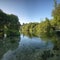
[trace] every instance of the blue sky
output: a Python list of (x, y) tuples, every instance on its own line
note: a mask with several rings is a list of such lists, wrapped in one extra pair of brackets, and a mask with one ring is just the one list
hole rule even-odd
[[(24, 23), (35, 22), (39, 22), (43, 20), (44, 20), (45, 17), (48, 17), (50, 20), (51, 16), (51, 13), (54, 6), (54, 4), (53, 0), (0, 0), (0, 9), (1, 9), (5, 12), (9, 14), (13, 14), (17, 15), (21, 24)], [(60, 1), (60, 0), (57, 0), (58, 4)]]

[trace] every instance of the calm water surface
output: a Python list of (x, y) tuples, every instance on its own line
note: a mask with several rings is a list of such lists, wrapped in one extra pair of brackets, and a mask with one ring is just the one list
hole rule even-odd
[[(59, 54), (60, 50), (57, 51), (56, 49), (54, 50), (53, 50), (55, 46), (53, 42), (49, 39), (48, 41), (44, 40), (42, 40), (42, 39), (37, 37), (33, 37), (31, 38), (27, 36), (22, 35), (18, 37), (14, 37), (2, 38), (0, 40), (0, 60), (59, 60), (60, 58), (59, 59), (60, 55)], [(57, 54), (57, 55), (56, 56), (56, 54)]]

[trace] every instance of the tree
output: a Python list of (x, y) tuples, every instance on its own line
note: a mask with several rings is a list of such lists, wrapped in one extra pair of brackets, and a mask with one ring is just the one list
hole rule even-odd
[[(5, 34), (10, 34), (12, 31), (12, 33), (17, 34), (19, 32), (20, 26), (19, 20), (17, 16), (12, 14), (11, 15), (4, 13), (1, 9), (0, 11), (0, 31), (5, 32), (2, 34), (7, 33)], [(10, 33), (8, 33), (9, 31)]]
[(53, 11), (52, 10), (52, 14), (54, 21), (54, 26), (58, 28), (56, 29), (60, 28), (60, 5), (59, 3)]

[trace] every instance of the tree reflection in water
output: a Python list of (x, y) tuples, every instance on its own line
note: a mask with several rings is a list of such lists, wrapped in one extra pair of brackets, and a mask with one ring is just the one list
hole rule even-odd
[[(54, 35), (49, 37), (45, 35), (42, 35), (41, 37), (39, 36), (39, 37), (42, 41), (46, 41), (46, 44), (45, 44), (46, 46), (45, 47), (47, 47), (48, 46), (48, 41), (51, 41), (53, 43), (53, 48), (50, 47), (50, 49), (49, 48), (44, 48), (44, 47), (43, 48), (38, 48), (35, 46), (34, 48), (33, 46), (30, 45), (30, 46), (25, 46), (24, 44), (23, 47), (21, 46), (18, 47), (19, 41), (21, 39), (19, 38), (20, 36), (19, 37), (8, 37), (9, 38), (3, 39), (2, 38), (0, 39), (0, 60), (2, 58), (2, 60), (60, 60), (60, 37), (57, 36), (57, 35)], [(27, 32), (26, 34), (23, 35), (27, 37), (30, 37), (28, 38), (29, 41), (31, 39), (35, 37), (38, 37), (38, 36), (36, 36), (36, 34), (34, 35), (32, 34), (29, 35)], [(5, 58), (8, 57), (7, 59), (2, 58), (2, 56), (4, 55), (5, 52), (7, 54), (6, 52), (9, 50), (12, 50), (12, 52), (10, 53), (10, 56), (8, 51), (8, 55), (5, 56)], [(24, 39), (24, 37), (22, 37), (26, 42), (27, 40)], [(36, 38), (35, 38), (36, 39)], [(31, 40), (32, 41), (32, 40)], [(21, 42), (21, 41), (20, 41)], [(23, 42), (22, 42), (23, 43)], [(28, 43), (27, 43), (28, 44)], [(18, 47), (18, 48), (17, 48)], [(8, 55), (9, 55), (9, 56)]]
[[(54, 46), (53, 49), (48, 50), (50, 49), (47, 50), (43, 50), (42, 54), (40, 50), (39, 53), (38, 57), (35, 58), (35, 59), (34, 58), (30, 56), (30, 57), (32, 60), (41, 60), (39, 59), (44, 60), (60, 60), (60, 36), (55, 34), (53, 35), (52, 33), (52, 36), (41, 35), (39, 36), (35, 34), (32, 34), (26, 33), (27, 34), (23, 33), (25, 35), (29, 37), (29, 38), (33, 38), (33, 36), (36, 37), (40, 37), (42, 41), (43, 40), (48, 42), (49, 39), (52, 43), (53, 41)], [(33, 56), (37, 56), (36, 54), (33, 54)], [(31, 53), (31, 55), (32, 55), (32, 54)], [(33, 58), (33, 59), (32, 59), (32, 58)]]
[(0, 60), (1, 60), (1, 59), (5, 53), (9, 50), (13, 50), (17, 48), (19, 44), (20, 38), (20, 36), (16, 36), (10, 37), (12, 36), (8, 37), (5, 37), (7, 38), (1, 37), (0, 40)]

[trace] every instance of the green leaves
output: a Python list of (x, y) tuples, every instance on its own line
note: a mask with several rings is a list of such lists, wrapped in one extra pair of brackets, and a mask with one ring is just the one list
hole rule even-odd
[(51, 29), (51, 25), (49, 19), (47, 17), (44, 22), (38, 23), (33, 23), (25, 24), (21, 26), (21, 29), (23, 33), (29, 32), (30, 33), (38, 36), (42, 34), (47, 34), (48, 33), (49, 34)]
[[(5, 33), (10, 32), (11, 29), (11, 32), (15, 34), (16, 33), (19, 32), (20, 26), (19, 20), (17, 16), (12, 14), (11, 15), (4, 13), (1, 9), (0, 12), (0, 29), (3, 29), (4, 34)], [(15, 30), (17, 32), (14, 33)]]

